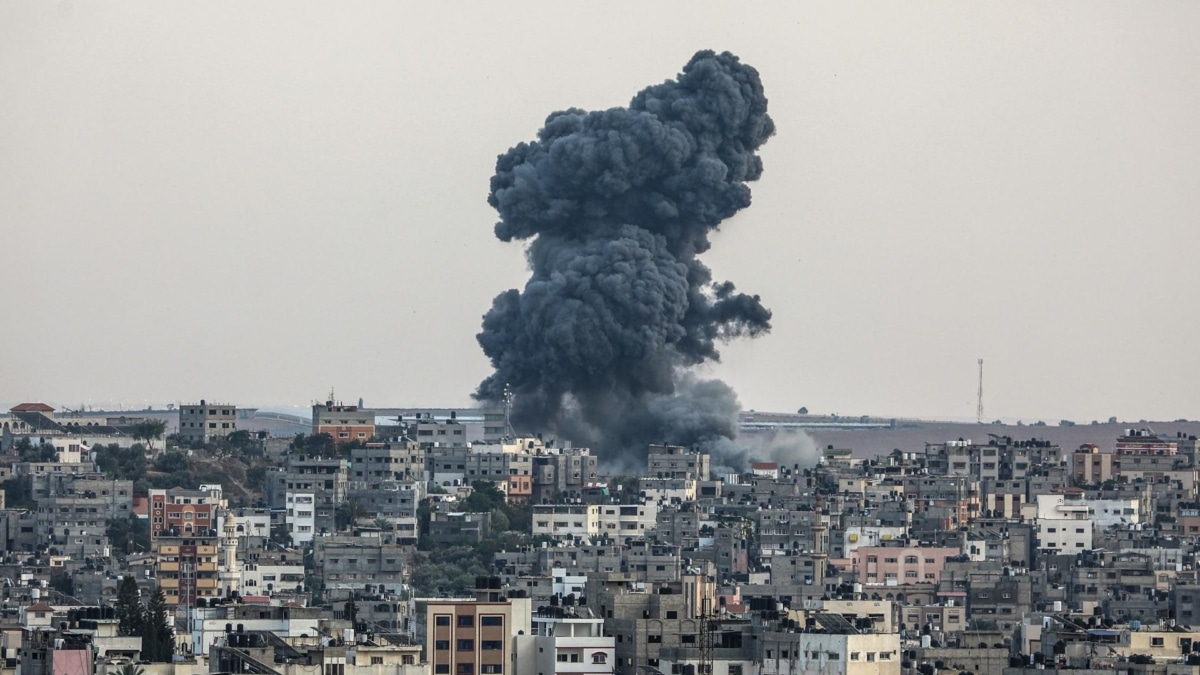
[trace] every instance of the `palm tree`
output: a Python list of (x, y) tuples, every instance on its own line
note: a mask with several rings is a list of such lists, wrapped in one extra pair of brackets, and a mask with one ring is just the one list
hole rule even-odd
[(141, 667), (131, 663), (127, 663), (116, 671), (116, 675), (144, 675), (145, 670)]
[(359, 519), (366, 515), (363, 505), (356, 499), (349, 499), (345, 503), (338, 507), (335, 514), (336, 521), (336, 526), (339, 531), (345, 529), (353, 527)]

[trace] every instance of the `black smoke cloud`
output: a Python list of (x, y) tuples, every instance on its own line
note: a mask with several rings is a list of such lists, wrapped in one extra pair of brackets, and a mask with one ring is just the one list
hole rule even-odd
[(488, 201), (501, 215), (494, 232), (502, 241), (531, 240), (527, 252), (532, 275), (523, 291), (512, 289), (497, 296), (477, 338), (496, 371), (478, 386), (476, 399), (500, 401), (506, 386), (515, 394), (514, 417), (521, 426), (556, 432), (592, 446), (607, 460), (636, 462), (648, 443), (699, 444), (731, 455), (739, 406), (732, 390), (722, 382), (697, 380), (687, 369), (719, 358), (718, 342), (767, 332), (771, 315), (757, 297), (741, 293), (728, 281), (717, 282), (697, 256), (710, 249), (709, 233), (752, 201), (748, 182), (758, 179), (763, 167), (755, 151), (775, 132), (757, 71), (730, 53), (697, 52), (677, 78), (642, 90), (627, 107), (591, 112), (572, 109), (550, 115), (535, 141), (517, 145), (499, 157)]

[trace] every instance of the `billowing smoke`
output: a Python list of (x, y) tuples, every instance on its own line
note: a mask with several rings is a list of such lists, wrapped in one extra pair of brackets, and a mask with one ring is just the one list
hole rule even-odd
[(717, 342), (767, 332), (771, 315), (756, 296), (739, 293), (729, 281), (716, 282), (697, 256), (710, 248), (709, 233), (751, 202), (748, 182), (759, 178), (763, 167), (755, 151), (775, 132), (758, 73), (730, 53), (697, 52), (677, 78), (642, 90), (627, 107), (591, 112), (572, 109), (550, 115), (535, 141), (519, 144), (499, 157), (488, 201), (501, 215), (494, 232), (502, 241), (531, 240), (527, 253), (532, 274), (523, 291), (509, 290), (496, 297), (477, 338), (496, 371), (478, 386), (476, 399), (498, 401), (507, 387), (515, 394), (514, 419), (525, 428), (551, 431), (590, 445), (609, 461), (637, 463), (649, 443), (700, 445), (731, 454), (739, 406), (734, 392), (722, 382), (695, 379), (687, 369), (719, 358)]

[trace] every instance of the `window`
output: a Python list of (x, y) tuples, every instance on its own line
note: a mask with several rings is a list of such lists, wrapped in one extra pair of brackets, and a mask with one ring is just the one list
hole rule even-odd
[(592, 656), (592, 663), (601, 665), (606, 664), (607, 656), (604, 652), (595, 652)]
[(503, 626), (503, 617), (493, 615), (491, 616), (482, 616), (480, 620), (481, 626)]
[(485, 651), (499, 650), (503, 650), (503, 641), (497, 640), (485, 640), (481, 642), (481, 649)]
[(383, 661), (383, 656), (371, 656), (371, 665), (382, 665)]
[(440, 651), (445, 650), (449, 650), (450, 644), (448, 640), (439, 640), (435, 642), (435, 649)]
[(685, 634), (681, 636), (681, 642), (684, 644), (694, 644), (696, 641), (696, 634)]
[(851, 652), (850, 659), (850, 660), (855, 661), (861, 660), (860, 659), (861, 653), (859, 652)]
[(468, 663), (459, 663), (456, 671), (457, 675), (474, 675), (474, 664)]
[(662, 642), (662, 635), (648, 635), (647, 639), (648, 643), (654, 644), (658, 644)]
[(458, 616), (457, 625), (459, 627), (474, 627), (474, 617), (469, 615), (462, 615)]
[(742, 675), (743, 673), (742, 664), (730, 664), (728, 667), (728, 675)]
[(449, 664), (436, 664), (435, 667), (435, 675), (449, 675)]
[(1151, 637), (1151, 647), (1164, 647), (1164, 638), (1160, 637)]
[(474, 651), (474, 641), (469, 639), (459, 639), (457, 647), (458, 651)]
[(559, 653), (561, 654), (557, 654), (556, 661), (562, 663), (566, 663), (568, 659), (567, 658), (567, 654), (563, 653)]
[(485, 664), (480, 666), (480, 672), (484, 674), (498, 674), (502, 673), (502, 665), (498, 664)]
[(919, 559), (915, 556), (906, 556), (905, 561), (906, 564), (917, 564)]
[(677, 619), (677, 611), (672, 610), (668, 610), (666, 614), (666, 618), (669, 619)]

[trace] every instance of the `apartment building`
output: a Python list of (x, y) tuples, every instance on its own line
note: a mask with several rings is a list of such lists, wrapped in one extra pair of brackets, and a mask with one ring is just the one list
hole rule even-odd
[(237, 410), (235, 405), (226, 403), (210, 403), (202, 399), (198, 404), (182, 404), (179, 409), (179, 424), (178, 435), (184, 443), (205, 443), (219, 437), (227, 436), (237, 430)]
[(150, 532), (152, 548), (157, 557), (156, 575), (168, 604), (194, 604), (198, 598), (214, 598), (220, 596), (219, 579), (219, 544), (218, 519), (221, 503), (219, 490), (152, 489), (149, 494), (150, 510)]
[(325, 536), (314, 538), (314, 557), (317, 567), (317, 576), (324, 579), (326, 593), (332, 601), (343, 601), (368, 587), (373, 592), (397, 594), (403, 590), (404, 578), (404, 549), (392, 534), (384, 532), (351, 536)]
[(375, 436), (375, 411), (362, 409), (355, 405), (347, 405), (331, 400), (312, 405), (312, 435), (328, 434), (338, 443), (356, 441), (367, 442)]
[(284, 468), (268, 472), (266, 480), (266, 499), (269, 506), (276, 509), (286, 508), (288, 494), (298, 495), (309, 494), (313, 495), (313, 533), (335, 532), (335, 509), (348, 498), (348, 477), (349, 465), (347, 460), (297, 456), (290, 456)]
[(518, 662), (518, 673), (532, 675), (608, 675), (612, 670), (615, 659), (615, 638), (604, 634), (603, 618), (594, 617), (572, 604), (568, 606), (541, 606), (532, 617), (531, 651), (535, 661), (525, 668), (526, 664)]
[[(430, 664), (433, 675), (501, 675), (511, 671), (515, 652), (515, 639), (518, 634), (530, 635), (532, 629), (529, 598), (507, 598), (497, 589), (477, 589), (476, 599), (470, 600), (428, 600), (425, 609), (425, 660)], [(499, 579), (484, 577), (485, 585), (499, 586)]]
[(546, 536), (567, 541), (589, 539), (600, 533), (600, 515), (602, 506), (578, 504), (539, 504), (533, 506), (532, 525), (532, 536)]
[(1070, 491), (1070, 494), (1037, 494), (1037, 536), (1039, 549), (1049, 553), (1078, 553), (1092, 548), (1092, 523), (1087, 502), (1080, 491)]
[(894, 585), (902, 583), (939, 583), (942, 569), (948, 558), (954, 558), (962, 552), (956, 548), (922, 547), (884, 547), (872, 546), (856, 548), (853, 552), (851, 560), (853, 570), (864, 584), (873, 585)]

